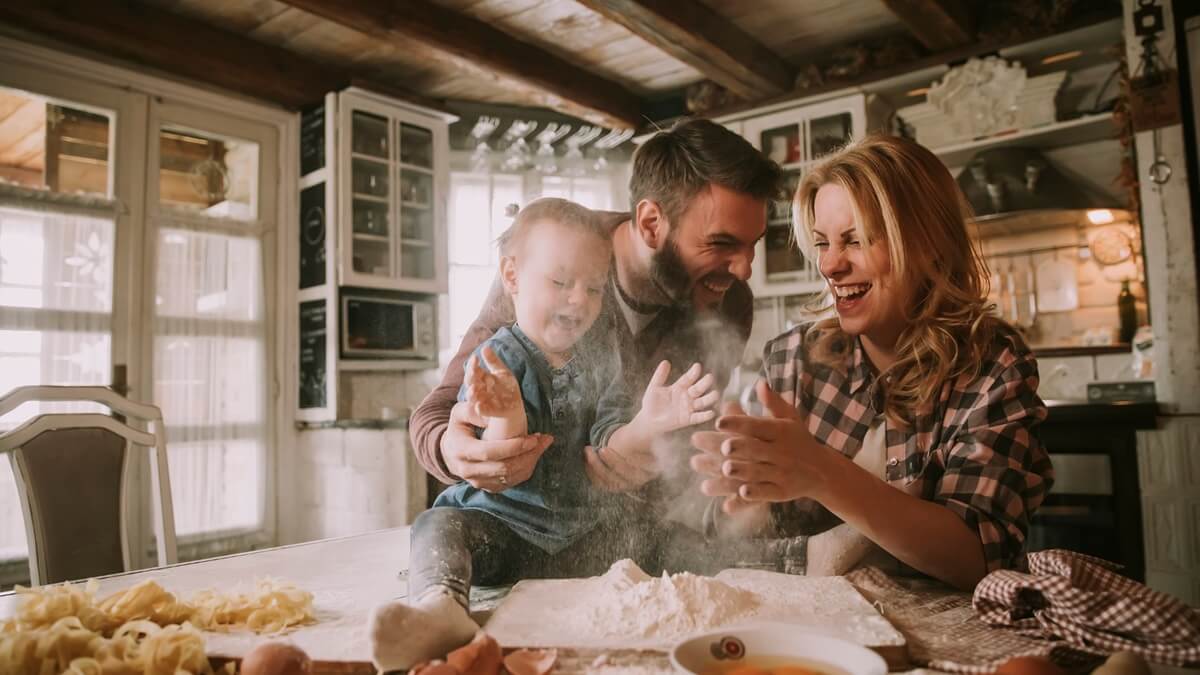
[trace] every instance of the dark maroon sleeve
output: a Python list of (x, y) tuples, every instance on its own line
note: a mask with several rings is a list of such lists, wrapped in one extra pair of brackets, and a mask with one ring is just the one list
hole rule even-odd
[(493, 335), (499, 328), (513, 324), (513, 306), (497, 277), (479, 315), (467, 331), (455, 355), (446, 368), (441, 383), (428, 394), (409, 418), (409, 432), (417, 460), (428, 472), (443, 483), (452, 484), (458, 481), (445, 465), (440, 450), (441, 439), (446, 429), (464, 377), (464, 364), (475, 348)]

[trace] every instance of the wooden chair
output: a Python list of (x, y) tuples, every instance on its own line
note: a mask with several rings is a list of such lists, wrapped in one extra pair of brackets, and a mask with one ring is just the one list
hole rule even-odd
[(132, 477), (131, 447), (135, 444), (149, 449), (155, 519), (158, 566), (176, 563), (176, 539), (162, 415), (158, 407), (129, 401), (110, 389), (96, 386), (29, 386), (16, 388), (0, 399), (0, 417), (26, 402), (96, 402), (108, 407), (115, 415), (147, 422), (150, 433), (128, 425), (119, 417), (98, 413), (63, 414), (57, 413), (39, 415), (0, 435), (0, 452), (9, 453), (25, 521), (31, 581), (34, 586), (131, 570), (137, 557), (130, 542), (127, 508)]

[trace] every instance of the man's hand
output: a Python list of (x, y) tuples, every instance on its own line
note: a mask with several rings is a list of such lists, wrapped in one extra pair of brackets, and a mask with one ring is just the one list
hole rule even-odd
[(442, 437), (440, 447), (443, 460), (450, 472), (475, 487), (490, 492), (497, 493), (524, 482), (529, 479), (542, 455), (554, 440), (552, 436), (541, 434), (533, 434), (505, 440), (487, 441), (476, 438), (471, 423), (472, 414), (466, 402), (459, 402), (452, 410), (449, 424)]
[(490, 347), (485, 346), (480, 352), (483, 363), (473, 354), (464, 368), (464, 385), (466, 389), (466, 402), (470, 405), (471, 421), (477, 426), (486, 426), (486, 418), (516, 419), (524, 414), (519, 384), (509, 369)]
[(595, 448), (588, 446), (584, 448), (585, 470), (592, 484), (600, 489), (612, 492), (626, 492), (640, 487), (659, 475), (658, 461), (650, 450), (630, 450), (622, 453), (612, 448)]
[(667, 385), (667, 379), (670, 373), (670, 363), (664, 360), (658, 366), (651, 379), (643, 396), (641, 409), (631, 424), (640, 424), (643, 432), (654, 435), (706, 422), (714, 418), (717, 414), (711, 409), (719, 399), (719, 392), (714, 390), (715, 377), (710, 373), (701, 377), (703, 367), (698, 363), (694, 364), (671, 385)]

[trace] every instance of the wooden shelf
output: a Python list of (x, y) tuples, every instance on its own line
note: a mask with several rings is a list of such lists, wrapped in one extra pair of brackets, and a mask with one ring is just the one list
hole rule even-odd
[(963, 166), (973, 155), (982, 150), (1007, 145), (1019, 145), (1043, 150), (1107, 139), (1116, 140), (1117, 130), (1109, 113), (1100, 113), (1043, 126), (931, 149), (949, 167)]
[(437, 367), (436, 360), (418, 359), (352, 359), (338, 358), (338, 368), (344, 371), (375, 371), (398, 370), (423, 370)]
[(431, 207), (431, 205), (427, 203), (423, 203), (406, 201), (402, 201), (400, 205), (404, 208), (408, 208), (418, 210), (429, 210)]
[(418, 248), (427, 248), (432, 246), (430, 241), (418, 239), (401, 239), (401, 244), (402, 246)]
[(385, 204), (385, 205), (389, 203), (388, 198), (356, 192), (352, 193), (353, 199), (376, 203)]
[(402, 169), (414, 171), (432, 175), (433, 173), (433, 168), (401, 162), (398, 164)]
[(350, 156), (354, 159), (363, 160), (385, 165), (389, 162), (386, 157), (381, 157), (373, 155), (360, 153), (352, 152)]
[(378, 243), (383, 243), (385, 244), (390, 242), (390, 238), (385, 235), (378, 235), (366, 233), (361, 233), (355, 232), (352, 237), (357, 241), (362, 241)]

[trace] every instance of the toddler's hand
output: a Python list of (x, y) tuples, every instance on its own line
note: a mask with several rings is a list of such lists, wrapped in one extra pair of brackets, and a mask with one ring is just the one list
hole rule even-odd
[(464, 375), (464, 383), (466, 387), (466, 400), (469, 405), (471, 416), (476, 418), (470, 421), (478, 426), (486, 426), (486, 418), (505, 418), (524, 413), (523, 409), (519, 385), (511, 372), (490, 347), (484, 347), (481, 351), (483, 365), (474, 354), (467, 362)]
[(694, 364), (670, 386), (666, 384), (671, 365), (665, 360), (659, 364), (643, 396), (641, 410), (638, 414), (647, 426), (657, 432), (663, 432), (707, 422), (716, 416), (712, 408), (718, 401), (719, 393), (714, 390), (715, 377), (710, 373), (701, 377), (702, 369), (699, 363)]

